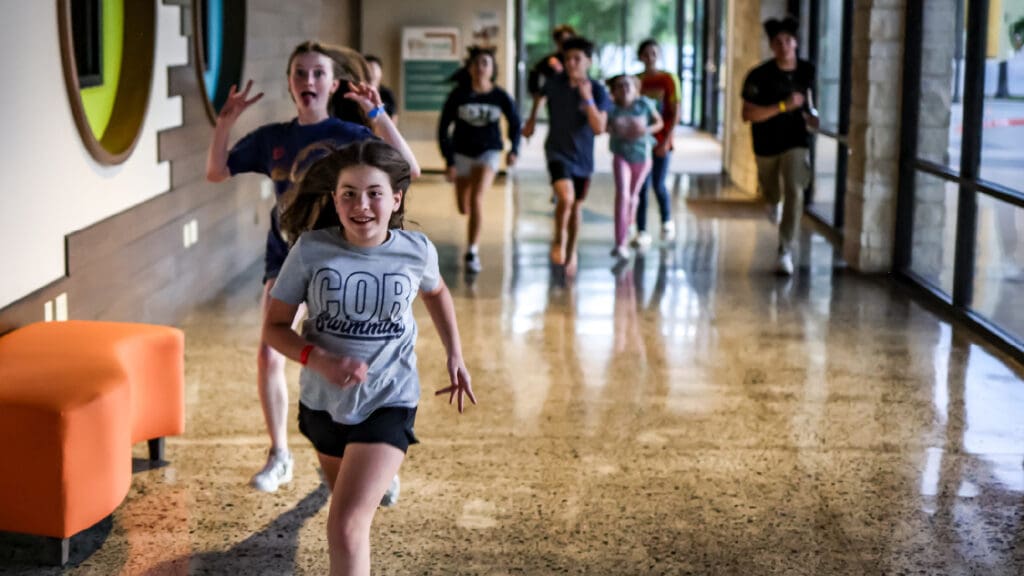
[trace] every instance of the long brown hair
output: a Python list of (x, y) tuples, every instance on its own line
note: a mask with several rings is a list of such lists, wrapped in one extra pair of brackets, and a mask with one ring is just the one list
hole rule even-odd
[(303, 232), (315, 229), (341, 226), (340, 221), (333, 205), (332, 196), (337, 188), (340, 175), (347, 168), (363, 165), (374, 167), (387, 174), (393, 190), (402, 192), (403, 198), (397, 210), (391, 216), (388, 228), (403, 229), (407, 194), (411, 180), (410, 166), (397, 150), (383, 141), (371, 139), (353, 143), (337, 149), (325, 144), (318, 145), (309, 149), (309, 155), (322, 154), (321, 158), (312, 163), (304, 172), (295, 175), (298, 182), (283, 203), (284, 207), (280, 214), (280, 228), (292, 245)]

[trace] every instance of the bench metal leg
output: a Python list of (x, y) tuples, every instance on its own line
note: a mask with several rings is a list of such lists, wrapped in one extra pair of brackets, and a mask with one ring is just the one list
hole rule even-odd
[(66, 565), (69, 561), (70, 543), (70, 538), (64, 538), (46, 537), (46, 558), (56, 565), (62, 567)]
[(165, 456), (165, 439), (162, 437), (153, 439), (148, 441), (149, 452), (151, 461), (163, 461)]

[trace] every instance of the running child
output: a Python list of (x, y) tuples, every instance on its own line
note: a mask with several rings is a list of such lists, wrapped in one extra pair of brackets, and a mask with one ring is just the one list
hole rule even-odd
[(651, 152), (652, 165), (647, 180), (642, 184), (638, 197), (638, 205), (636, 218), (637, 234), (632, 244), (642, 250), (651, 244), (651, 237), (647, 230), (647, 194), (648, 186), (653, 188), (658, 205), (661, 218), (661, 239), (663, 243), (671, 243), (675, 238), (675, 223), (672, 217), (672, 207), (665, 181), (673, 147), (673, 132), (679, 117), (680, 93), (678, 77), (671, 73), (657, 68), (661, 50), (657, 41), (653, 39), (645, 39), (638, 47), (638, 58), (644, 63), (644, 70), (639, 76), (641, 82), (640, 93), (655, 102), (664, 122), (661, 130), (655, 133), (656, 141)]
[[(590, 78), (588, 73), (594, 45), (582, 36), (567, 39), (562, 45), (565, 61), (565, 72), (551, 77), (544, 85), (542, 91), (547, 100), (549, 127), (545, 148), (549, 174), (556, 201), (553, 239), (550, 252), (551, 264), (564, 267), (567, 274), (575, 274), (577, 263), (577, 240), (582, 217), (582, 207), (588, 191), (593, 165), (594, 137), (605, 130), (610, 102), (606, 91), (600, 83)], [(528, 121), (524, 128), (524, 134), (533, 131), (533, 121)]]
[[(411, 167), (396, 150), (385, 143), (371, 140), (348, 145), (315, 162), (303, 175), (294, 198), (282, 216), (282, 227), (295, 242), (273, 287), (263, 329), (263, 340), (286, 356), (301, 363), (299, 428), (314, 446), (332, 494), (326, 523), (331, 575), (370, 574), (370, 528), (379, 503), (402, 464), (409, 445), (417, 443), (414, 426), (420, 391), (415, 345), (418, 332), (412, 305), (417, 292), (422, 298), (446, 350), (449, 385), (435, 393), (449, 395), (449, 404), (457, 397), (460, 414), (466, 398), (477, 403), (463, 358), (452, 298), (440, 274), (436, 249), (424, 234), (402, 230)], [(327, 204), (336, 210), (338, 225), (307, 231)], [(300, 336), (291, 326), (301, 304), (309, 308)]]
[(614, 106), (608, 114), (609, 145), (613, 156), (613, 174), (615, 182), (615, 246), (610, 254), (622, 260), (628, 259), (627, 234), (636, 214), (638, 195), (647, 177), (651, 166), (650, 153), (654, 134), (661, 130), (663, 122), (653, 102), (639, 94), (640, 81), (635, 76), (621, 75), (609, 80)]
[(503, 114), (508, 124), (508, 139), (511, 145), (505, 161), (510, 168), (517, 159), (520, 133), (520, 118), (514, 101), (508, 93), (494, 84), (497, 73), (493, 48), (469, 47), (465, 68), (468, 74), (459, 74), (455, 78), (463, 78), (450, 93), (444, 105), (438, 128), (438, 142), (447, 166), (446, 177), (449, 182), (454, 182), (457, 208), (460, 214), (469, 214), (465, 260), (466, 272), (476, 273), (481, 270), (478, 247), (482, 221), (483, 194), (490, 189), (497, 171), (503, 146), (499, 120)]
[[(316, 42), (304, 42), (295, 48), (289, 58), (287, 70), (289, 93), (296, 107), (296, 117), (289, 121), (264, 125), (241, 139), (228, 151), (229, 134), (240, 115), (262, 97), (262, 92), (249, 97), (253, 86), (250, 80), (240, 93), (233, 86), (219, 114), (208, 151), (206, 175), (209, 181), (220, 182), (238, 173), (259, 172), (273, 179), (278, 203), (292, 185), (291, 175), (296, 161), (305, 155), (307, 148), (326, 142), (338, 145), (378, 137), (396, 147), (409, 164), (412, 175), (419, 175), (419, 168), (408, 145), (383, 111), (379, 95), (366, 84), (355, 84), (347, 97), (360, 105), (369, 119), (373, 130), (329, 117), (328, 104), (339, 85), (340, 65), (330, 58), (326, 49)], [(272, 492), (293, 478), (293, 461), (288, 448), (286, 427), (288, 407), (288, 398), (284, 369), (284, 357), (261, 341), (259, 345), (257, 371), (258, 390), (271, 445), (264, 467), (251, 478), (251, 485), (261, 491)], [(268, 296), (288, 252), (288, 246), (280, 232), (278, 210), (276, 203), (271, 213), (271, 226), (267, 237), (262, 305), (265, 312), (268, 302)]]

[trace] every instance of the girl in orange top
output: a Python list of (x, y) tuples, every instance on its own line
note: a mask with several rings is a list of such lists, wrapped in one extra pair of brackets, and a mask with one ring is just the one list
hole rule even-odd
[(657, 64), (660, 53), (660, 46), (653, 38), (642, 41), (638, 49), (638, 58), (645, 64), (645, 70), (639, 76), (641, 83), (641, 94), (655, 101), (664, 122), (663, 128), (655, 134), (656, 142), (652, 149), (652, 167), (649, 175), (639, 192), (637, 212), (636, 216), (637, 232), (632, 243), (635, 247), (642, 249), (650, 245), (651, 237), (646, 231), (647, 207), (647, 190), (649, 184), (653, 186), (660, 210), (662, 227), (662, 242), (669, 243), (675, 239), (675, 225), (672, 218), (671, 201), (666, 188), (665, 179), (673, 146), (673, 130), (679, 119), (680, 90), (678, 80), (674, 74), (657, 69)]

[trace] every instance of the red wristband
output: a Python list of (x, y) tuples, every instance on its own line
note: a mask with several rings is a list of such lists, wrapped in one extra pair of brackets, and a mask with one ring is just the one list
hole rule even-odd
[(313, 344), (307, 344), (301, 351), (299, 360), (300, 364), (305, 365), (308, 363), (309, 356), (312, 351), (315, 347)]

